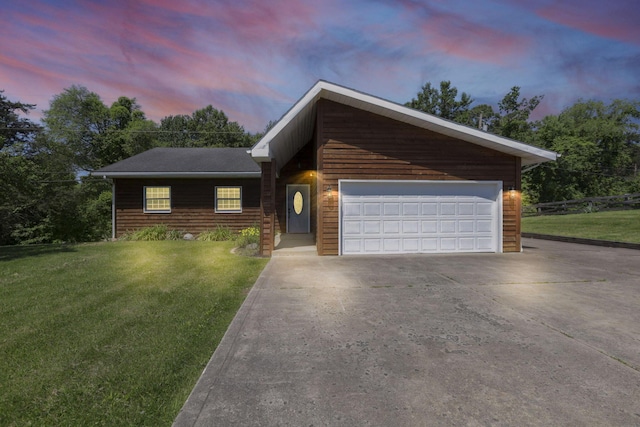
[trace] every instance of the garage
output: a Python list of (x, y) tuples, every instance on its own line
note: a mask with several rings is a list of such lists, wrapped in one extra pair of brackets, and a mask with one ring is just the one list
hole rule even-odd
[(339, 184), (340, 204), (339, 217), (340, 255), (370, 254), (437, 253), (473, 252), (502, 252), (502, 182), (496, 181), (399, 181), (377, 180), (340, 180)]

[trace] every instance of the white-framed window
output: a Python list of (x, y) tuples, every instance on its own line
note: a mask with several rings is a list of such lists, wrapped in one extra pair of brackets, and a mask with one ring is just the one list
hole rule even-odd
[(171, 213), (171, 186), (144, 186), (144, 213)]
[(238, 213), (242, 212), (242, 186), (215, 186), (215, 213)]

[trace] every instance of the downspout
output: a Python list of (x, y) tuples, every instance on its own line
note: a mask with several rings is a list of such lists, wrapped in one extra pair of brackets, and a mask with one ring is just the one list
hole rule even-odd
[(115, 180), (113, 180), (112, 183), (112, 239), (115, 240), (116, 238), (116, 215), (115, 194)]

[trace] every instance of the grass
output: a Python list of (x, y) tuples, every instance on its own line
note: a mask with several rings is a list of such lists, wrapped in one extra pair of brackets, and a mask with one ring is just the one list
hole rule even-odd
[(184, 402), (251, 286), (266, 263), (265, 259), (243, 257), (231, 254), (233, 242), (162, 241), (158, 242), (122, 242), (78, 245), (23, 247), (0, 247), (0, 426), (120, 425), (170, 425)]
[(640, 210), (625, 210), (623, 211), (613, 211), (579, 214), (526, 217), (522, 219), (522, 231), (525, 232), (603, 240), (633, 243), (640, 243)]

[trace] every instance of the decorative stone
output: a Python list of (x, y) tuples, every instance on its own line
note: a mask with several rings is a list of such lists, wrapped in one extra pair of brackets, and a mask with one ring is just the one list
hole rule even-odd
[(190, 233), (186, 233), (183, 237), (184, 240), (194, 240), (194, 235)]

